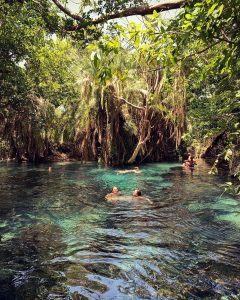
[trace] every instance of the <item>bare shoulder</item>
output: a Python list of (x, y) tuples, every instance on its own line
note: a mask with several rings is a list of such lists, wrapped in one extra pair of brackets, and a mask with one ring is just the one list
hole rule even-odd
[(122, 194), (120, 192), (116, 194), (112, 193), (110, 193), (105, 196), (105, 200), (110, 201), (115, 201), (119, 200), (119, 196), (120, 198)]
[(114, 194), (112, 193), (110, 193), (106, 195), (105, 198), (107, 200), (112, 200), (110, 199), (114, 198)]
[(151, 204), (153, 204), (153, 201), (147, 197), (143, 197), (144, 199), (144, 201), (146, 201)]
[(148, 203), (153, 204), (152, 199), (151, 201), (148, 197), (142, 196), (140, 196), (136, 197), (132, 196), (132, 199), (141, 201), (148, 202)]

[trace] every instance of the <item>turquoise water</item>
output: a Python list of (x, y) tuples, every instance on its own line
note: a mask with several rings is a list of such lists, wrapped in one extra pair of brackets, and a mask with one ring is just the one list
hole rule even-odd
[[(12, 164), (0, 163), (0, 299), (122, 299), (240, 299), (240, 199), (222, 194), (222, 183), (228, 179), (208, 174), (208, 166), (203, 162), (199, 162), (193, 173), (183, 170), (179, 164), (150, 164), (141, 166), (142, 174), (118, 174), (116, 169), (100, 167), (94, 164), (73, 163), (57, 163), (52, 165), (52, 172), (48, 172), (48, 165)], [(112, 186), (118, 186), (126, 197), (117, 202), (112, 203), (104, 200), (104, 196), (110, 191)], [(127, 196), (137, 187), (154, 203), (132, 200)]]

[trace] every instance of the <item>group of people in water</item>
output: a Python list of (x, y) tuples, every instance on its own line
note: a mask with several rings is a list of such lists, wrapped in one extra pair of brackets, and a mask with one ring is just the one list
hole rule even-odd
[[(107, 194), (105, 198), (107, 199), (105, 200), (111, 200), (112, 197), (121, 196), (122, 194), (118, 187), (114, 186), (112, 189), (111, 193)], [(137, 189), (133, 191), (132, 196), (135, 197), (140, 197), (142, 194), (140, 190), (138, 189)]]
[[(124, 195), (123, 195), (118, 187), (114, 186), (112, 189), (111, 193), (107, 194), (104, 198), (108, 201), (114, 202), (116, 201), (125, 199), (126, 200), (144, 200), (152, 204), (152, 201), (148, 198), (142, 195), (142, 193), (140, 189), (135, 189), (130, 196)], [(130, 173), (139, 174), (142, 172), (139, 167), (135, 167), (132, 169), (118, 170), (117, 173), (120, 174), (125, 174)]]
[[(108, 201), (114, 202), (122, 199), (122, 198), (127, 199), (129, 199), (129, 196), (125, 196), (123, 195), (118, 187), (114, 186), (111, 192), (105, 196), (105, 199)], [(197, 164), (196, 161), (191, 153), (188, 153), (188, 158), (183, 161), (183, 167), (189, 169), (192, 173), (196, 164)], [(150, 202), (148, 203), (152, 203), (152, 201), (146, 197), (143, 196), (141, 190), (137, 189), (133, 191), (130, 197), (133, 200), (144, 200)], [(116, 172), (119, 174), (133, 173), (138, 174), (142, 172), (139, 168), (140, 167), (134, 167), (133, 169), (119, 170)]]
[[(118, 187), (114, 186), (111, 192), (105, 196), (105, 199), (108, 201), (114, 202), (120, 200), (122, 200), (122, 195), (124, 199), (128, 200), (129, 198), (129, 196), (125, 196), (123, 195)], [(130, 196), (131, 199), (134, 200), (141, 200), (146, 201), (152, 204), (152, 201), (148, 198), (143, 196), (141, 190), (137, 189), (135, 189)]]
[[(114, 186), (111, 192), (104, 197), (108, 201), (115, 202), (119, 200), (132, 198), (130, 199), (135, 200), (144, 200), (152, 204), (153, 202), (148, 198), (143, 196), (141, 190), (139, 189), (135, 189), (130, 196), (127, 196), (123, 195), (118, 187)], [(192, 173), (196, 164), (197, 165), (196, 161), (191, 153), (188, 153), (188, 157), (187, 159), (183, 161), (183, 167), (189, 169), (190, 169)], [(138, 168), (140, 167), (134, 167), (133, 169), (119, 170), (116, 172), (119, 174), (124, 174), (129, 173), (140, 174), (142, 171)], [(47, 171), (51, 172), (52, 171), (52, 167), (50, 165)]]
[[(123, 195), (118, 187), (114, 186), (113, 188), (112, 186), (112, 191), (108, 194), (105, 197), (106, 200), (109, 201), (113, 202), (124, 199), (129, 200), (129, 198), (137, 200), (145, 200), (149, 202), (150, 203), (152, 203), (153, 202), (149, 199), (143, 196), (141, 190), (137, 189), (134, 190), (130, 196)], [(125, 174), (130, 173), (139, 174), (142, 172), (139, 167), (135, 167), (131, 169), (119, 170), (118, 169), (117, 174)]]

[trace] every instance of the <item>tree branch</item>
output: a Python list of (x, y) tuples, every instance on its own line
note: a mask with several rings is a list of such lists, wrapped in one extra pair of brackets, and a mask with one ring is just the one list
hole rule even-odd
[(221, 41), (234, 45), (235, 43), (229, 39), (227, 38), (218, 37), (214, 36), (214, 38), (220, 41)]
[(151, 136), (151, 128), (150, 121), (148, 120), (146, 120), (146, 122), (148, 125), (148, 131), (146, 136), (142, 141), (141, 136), (138, 143), (132, 155), (129, 159), (128, 162), (130, 164), (134, 162), (135, 161), (138, 154), (141, 149), (146, 143), (150, 138)]
[(211, 44), (203, 49), (199, 51), (188, 55), (184, 57), (178, 59), (177, 61), (181, 61), (187, 58), (192, 57), (196, 55), (200, 54), (204, 52), (218, 44), (222, 42), (223, 41), (219, 40), (218, 41), (212, 44)]
[(80, 17), (82, 16), (76, 15), (70, 12), (70, 10), (69, 10), (64, 6), (57, 0), (52, 0), (53, 3), (64, 13), (73, 19), (79, 21), (79, 22), (83, 22), (85, 21), (84, 18)]
[(174, 9), (178, 9), (185, 5), (187, 1), (185, 0), (168, 0), (164, 2), (155, 4), (153, 5), (144, 5), (135, 7), (131, 7), (121, 11), (110, 14), (100, 16), (94, 19), (85, 19), (78, 15), (76, 15), (72, 13), (57, 0), (52, 0), (52, 1), (60, 10), (73, 19), (77, 21), (82, 23), (75, 26), (69, 29), (69, 31), (73, 31), (93, 25), (97, 25), (106, 22), (106, 21), (124, 17), (127, 17), (136, 15), (143, 16), (151, 14), (155, 11), (158, 12), (166, 11)]
[(124, 102), (134, 108), (141, 110), (145, 110), (145, 108), (143, 107), (138, 106), (131, 103), (125, 99), (120, 97), (118, 97), (114, 95), (113, 97), (116, 99), (120, 100)]

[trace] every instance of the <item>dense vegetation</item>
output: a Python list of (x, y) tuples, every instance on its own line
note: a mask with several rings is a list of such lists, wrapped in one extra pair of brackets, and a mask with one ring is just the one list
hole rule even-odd
[[(220, 161), (228, 161), (232, 173), (236, 174), (239, 158), (240, 108), (239, 104), (240, 92), (240, 76), (239, 69), (240, 37), (238, 33), (240, 22), (239, 10), (240, 5), (238, 0), (173, 1), (168, 5), (155, 5), (155, 10), (144, 1), (81, 1), (80, 12), (76, 16), (58, 1), (1, 1), (0, 13), (0, 156), (4, 158), (10, 157), (19, 160), (40, 161), (59, 151), (67, 152), (70, 156), (84, 160), (98, 160), (108, 164), (117, 164), (152, 161), (173, 160), (187, 147), (194, 146), (196, 155), (206, 154)], [(114, 19), (120, 16), (135, 15), (146, 15), (141, 21), (125, 23)], [(182, 7), (171, 19), (162, 18), (159, 11)]]

